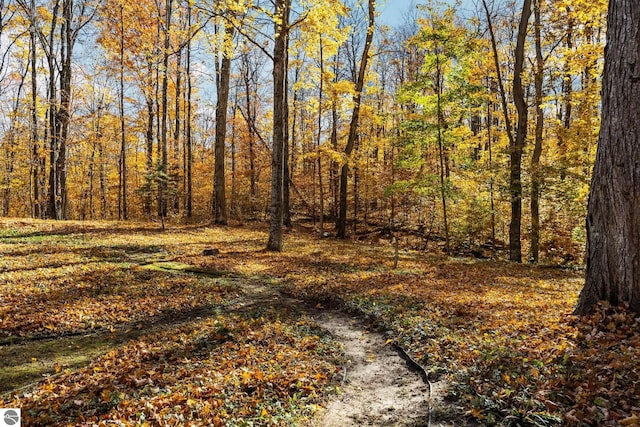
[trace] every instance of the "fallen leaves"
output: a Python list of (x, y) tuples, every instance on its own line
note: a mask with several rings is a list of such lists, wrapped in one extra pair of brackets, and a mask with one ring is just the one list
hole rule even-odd
[[(222, 315), (151, 335), (125, 345), (99, 358), (86, 368), (47, 380), (32, 391), (1, 403), (21, 406), (27, 425), (66, 425), (81, 422), (104, 424), (117, 420), (128, 425), (144, 421), (153, 425), (171, 425), (169, 419), (192, 425), (208, 425), (209, 415), (216, 413), (218, 425), (227, 425), (235, 420), (261, 419), (267, 424), (277, 421), (278, 417), (309, 414), (308, 406), (317, 402), (315, 393), (327, 384), (337, 368), (321, 356), (333, 354), (328, 344), (316, 335), (306, 335), (307, 328), (283, 323), (279, 318), (287, 318), (288, 314), (272, 312), (258, 318)], [(321, 352), (311, 352), (306, 345), (301, 350), (296, 344), (313, 341)], [(227, 331), (226, 336), (219, 333), (221, 327)]]
[[(97, 358), (86, 367), (74, 371), (56, 363), (54, 375), (24, 392), (16, 392), (0, 399), (0, 406), (22, 407), (26, 425), (210, 425), (291, 424), (316, 410), (327, 385), (337, 370), (334, 361), (338, 356), (327, 337), (305, 318), (284, 309), (275, 311), (260, 307), (244, 309), (235, 314), (230, 312), (241, 294), (233, 280), (249, 280), (143, 269), (148, 254), (156, 262), (159, 252), (176, 258), (188, 247), (207, 244), (212, 239), (209, 232), (187, 233), (183, 231), (130, 233), (126, 228), (98, 228), (89, 235), (72, 233), (73, 238), (58, 234), (54, 224), (49, 235), (33, 231), (31, 235), (15, 232), (0, 242), (5, 267), (0, 272), (0, 335), (7, 343), (95, 331), (111, 334), (133, 329), (141, 330), (132, 339)], [(44, 243), (48, 250), (39, 252)]]
[[(272, 283), (320, 308), (333, 305), (362, 314), (410, 352), (433, 376), (445, 376), (452, 384), (449, 398), (458, 399), (469, 415), (485, 424), (536, 425), (637, 425), (640, 412), (640, 326), (635, 316), (621, 309), (600, 306), (594, 315), (579, 319), (570, 315), (583, 280), (580, 272), (487, 261), (455, 260), (407, 252), (400, 256), (400, 269), (393, 269), (393, 247), (372, 247), (290, 233), (283, 254), (262, 251), (267, 234), (253, 228), (131, 233), (125, 229), (95, 225), (90, 238), (75, 230), (69, 242), (49, 223), (45, 223), (51, 236), (39, 234), (35, 243), (28, 236), (4, 238), (0, 243), (4, 263), (0, 270), (0, 335), (29, 337), (103, 328), (119, 328), (166, 316), (185, 320), (129, 343), (95, 360), (89, 367), (75, 372), (61, 372), (25, 395), (16, 395), (0, 403), (28, 408), (40, 425), (120, 423), (143, 425), (226, 425), (243, 422), (277, 426), (312, 412), (336, 370), (333, 351), (319, 331), (293, 313), (256, 311), (239, 316), (223, 312), (238, 295), (230, 281), (137, 268), (145, 251), (205, 270), (229, 272), (242, 279)], [(221, 307), (213, 316), (187, 316), (203, 304)], [(202, 256), (202, 250), (214, 246), (221, 251), (216, 257)], [(46, 240), (51, 247), (38, 254)], [(63, 254), (56, 263), (55, 252)]]

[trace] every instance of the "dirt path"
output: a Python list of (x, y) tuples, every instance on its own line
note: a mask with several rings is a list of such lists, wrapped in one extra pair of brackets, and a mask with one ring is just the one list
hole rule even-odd
[[(329, 330), (343, 346), (347, 361), (341, 394), (331, 399), (325, 410), (321, 411), (311, 425), (321, 427), (368, 426), (429, 426), (429, 387), (418, 374), (410, 370), (406, 361), (385, 341), (383, 336), (374, 332), (368, 332), (359, 321), (337, 312), (323, 311), (311, 315), (322, 328)], [(432, 391), (437, 396), (437, 389)]]
[(246, 308), (256, 305), (267, 306), (284, 306), (295, 307), (305, 313), (322, 328), (330, 332), (342, 346), (347, 361), (343, 369), (344, 374), (339, 394), (331, 397), (329, 401), (310, 423), (309, 427), (388, 426), (444, 426), (445, 424), (432, 423), (430, 419), (433, 411), (440, 407), (442, 402), (442, 384), (438, 383), (427, 384), (418, 373), (410, 369), (408, 364), (380, 333), (369, 331), (361, 321), (336, 310), (306, 308), (304, 302), (282, 295), (272, 287), (256, 282), (239, 283), (246, 296), (238, 303), (237, 309)]

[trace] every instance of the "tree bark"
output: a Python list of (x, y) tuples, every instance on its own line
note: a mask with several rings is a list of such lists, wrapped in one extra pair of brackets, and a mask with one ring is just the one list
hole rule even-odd
[(358, 136), (358, 132), (360, 109), (365, 76), (369, 57), (369, 52), (372, 42), (375, 23), (375, 0), (368, 0), (368, 13), (369, 21), (366, 39), (360, 63), (359, 71), (356, 79), (355, 94), (353, 100), (354, 104), (347, 142), (344, 152), (346, 159), (341, 169), (340, 180), (340, 193), (338, 217), (336, 224), (336, 236), (339, 238), (346, 238), (347, 196), (347, 186), (349, 166), (348, 165), (348, 158), (352, 153)]
[[(186, 113), (185, 124), (186, 128), (185, 143), (185, 179), (186, 183), (185, 187), (185, 209), (187, 218), (191, 219), (193, 215), (192, 168), (193, 163), (192, 142), (192, 89), (191, 66), (191, 36), (187, 42), (186, 51), (186, 101)], [(187, 24), (190, 29), (192, 22), (192, 15), (191, 2), (187, 2)]]
[(40, 157), (37, 109), (37, 73), (37, 52), (36, 39), (37, 35), (36, 16), (36, 9), (35, 0), (31, 0), (30, 5), (30, 17), (31, 21), (29, 30), (30, 40), (29, 48), (30, 52), (31, 90), (31, 100), (30, 109), (31, 127), (30, 131), (31, 147), (31, 172), (32, 216), (40, 219), (43, 215), (41, 190), (44, 189), (41, 182), (44, 166)]
[(276, 0), (275, 7), (277, 18), (274, 23), (275, 38), (273, 58), (273, 73), (274, 107), (273, 130), (272, 165), (271, 204), (270, 211), (270, 225), (267, 251), (281, 251), (283, 246), (284, 196), (283, 192), (284, 186), (284, 170), (285, 128), (287, 124), (285, 120), (286, 84), (286, 66), (288, 26), (290, 7), (290, 0)]
[(177, 48), (176, 57), (176, 72), (174, 110), (174, 132), (172, 140), (175, 166), (172, 167), (172, 178), (174, 181), (176, 187), (173, 192), (173, 204), (172, 209), (174, 213), (178, 213), (180, 206), (180, 200), (178, 188), (179, 174), (179, 170), (181, 123), (180, 114), (181, 116), (182, 78), (182, 48), (181, 46)]
[(47, 127), (44, 140), (48, 140), (49, 162), (48, 181), (46, 207), (45, 217), (52, 219), (56, 217), (56, 202), (59, 192), (58, 180), (56, 179), (58, 175), (57, 166), (58, 168), (59, 144), (56, 122), (58, 102), (55, 75), (56, 68), (55, 47), (55, 31), (59, 16), (60, 0), (57, 0), (52, 8), (51, 29), (48, 39), (48, 49), (46, 53), (49, 76), (48, 85), (48, 98), (49, 104), (47, 112)]
[[(59, 106), (51, 117), (53, 124), (51, 133), (52, 143), (52, 157), (50, 166), (49, 213), (49, 217), (58, 220), (66, 219), (67, 203), (66, 172), (66, 148), (70, 118), (72, 56), (74, 40), (72, 34), (72, 20), (73, 0), (64, 0), (62, 4), (63, 21), (60, 30), (60, 55), (62, 63), (60, 69), (60, 99)], [(49, 79), (54, 79), (52, 74)]]
[(531, 197), (530, 202), (531, 220), (530, 252), (529, 256), (531, 263), (537, 263), (539, 259), (540, 221), (539, 207), (543, 177), (540, 168), (540, 160), (543, 148), (544, 112), (542, 107), (543, 95), (543, 83), (544, 61), (542, 53), (541, 34), (540, 0), (535, 0), (534, 5), (534, 33), (536, 57), (534, 78), (535, 92), (536, 119), (535, 130), (535, 141), (531, 161)]
[[(289, 61), (289, 56), (287, 52), (285, 56), (285, 81), (284, 85), (285, 91), (284, 98), (284, 115), (283, 119), (284, 123), (284, 136), (283, 159), (283, 225), (290, 228), (292, 227), (291, 217), (290, 194), (290, 187), (289, 185), (292, 178), (289, 166), (290, 136), (289, 127), (289, 116), (290, 112), (289, 105), (289, 81), (288, 77)], [(289, 35), (287, 30), (287, 35), (285, 43), (285, 51), (288, 52), (289, 47)]]
[(121, 0), (120, 5), (120, 72), (120, 92), (119, 96), (120, 130), (120, 146), (119, 169), (119, 191), (118, 195), (119, 209), (119, 219), (128, 220), (127, 197), (127, 182), (126, 175), (127, 171), (126, 158), (126, 146), (125, 123), (124, 100), (124, 7), (123, 0)]
[(161, 219), (163, 230), (165, 226), (165, 221), (167, 214), (168, 178), (168, 149), (167, 144), (168, 122), (168, 73), (169, 57), (171, 20), (173, 0), (165, 0), (165, 14), (164, 37), (162, 68), (162, 88), (161, 92), (162, 102), (161, 125), (160, 133), (160, 162), (159, 173), (160, 173), (158, 190), (158, 213)]
[(223, 225), (227, 224), (226, 188), (225, 173), (225, 149), (226, 137), (227, 115), (232, 54), (226, 46), (233, 39), (234, 33), (234, 27), (228, 23), (225, 28), (219, 83), (217, 90), (216, 125), (215, 134), (215, 159), (214, 182), (214, 190), (215, 196), (214, 200), (215, 222)]
[(442, 106), (442, 101), (443, 79), (439, 53), (437, 49), (435, 53), (436, 79), (435, 86), (437, 98), (437, 136), (440, 170), (440, 187), (443, 217), (443, 221), (445, 237), (445, 252), (449, 252), (450, 248), (450, 244), (448, 220), (447, 202), (446, 193), (446, 186), (449, 175), (445, 167), (445, 153), (443, 133), (444, 124)]
[(324, 195), (322, 169), (322, 161), (320, 149), (321, 144), (322, 128), (323, 105), (324, 87), (324, 65), (323, 44), (322, 35), (320, 35), (319, 46), (319, 55), (320, 77), (318, 96), (318, 111), (316, 144), (318, 156), (317, 161), (317, 170), (319, 193), (319, 231), (321, 237), (324, 232)]
[(146, 148), (146, 172), (145, 185), (147, 186), (145, 190), (143, 207), (145, 215), (151, 216), (152, 208), (152, 197), (151, 192), (153, 176), (154, 172), (153, 167), (153, 153), (155, 112), (154, 97), (151, 91), (154, 86), (157, 92), (157, 86), (154, 81), (153, 63), (150, 57), (147, 60), (147, 79), (148, 91), (145, 95), (147, 110), (147, 127), (145, 136)]
[(516, 262), (522, 262), (521, 234), (522, 206), (522, 193), (521, 170), (522, 157), (527, 133), (528, 112), (522, 82), (522, 75), (524, 63), (524, 53), (528, 23), (531, 13), (531, 0), (524, 0), (516, 44), (513, 83), (513, 96), (518, 118), (515, 140), (510, 149), (510, 174), (511, 218), (509, 229), (509, 260)]
[(638, 145), (640, 138), (640, 124), (637, 119), (640, 114), (640, 3), (634, 0), (611, 0), (609, 4), (602, 96), (602, 122), (588, 205), (586, 224), (587, 234), (587, 262), (585, 282), (575, 313), (587, 314), (600, 299), (615, 305), (626, 304), (634, 311), (640, 313), (640, 218), (640, 151)]

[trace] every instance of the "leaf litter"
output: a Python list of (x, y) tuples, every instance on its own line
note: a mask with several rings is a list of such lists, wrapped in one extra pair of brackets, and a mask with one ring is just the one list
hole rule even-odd
[[(328, 334), (317, 326), (327, 319), (306, 314), (300, 302), (323, 305), (364, 320), (365, 330), (356, 328), (354, 339), (364, 344), (378, 330), (385, 335), (375, 347), (392, 351), (389, 340), (397, 343), (427, 370), (445, 404), (434, 406), (434, 420), (447, 420), (446, 410), (462, 408), (468, 422), (489, 425), (637, 425), (640, 414), (640, 375), (635, 367), (640, 356), (640, 326), (636, 317), (623, 308), (600, 306), (592, 316), (577, 318), (570, 315), (582, 282), (581, 271), (515, 265), (501, 262), (453, 259), (410, 252), (401, 252), (398, 269), (394, 269), (392, 245), (370, 245), (319, 239), (300, 232), (286, 234), (286, 250), (278, 255), (261, 250), (267, 237), (262, 228), (216, 228), (178, 227), (162, 232), (154, 225), (102, 223), (58, 223), (20, 220), (20, 224), (4, 219), (0, 231), (0, 329), (5, 347), (17, 339), (23, 344), (35, 339), (86, 333), (116, 333), (139, 327), (142, 332), (79, 369), (61, 364), (44, 381), (0, 398), (0, 405), (21, 407), (40, 425), (95, 425), (119, 423), (145, 425), (297, 425), (318, 422), (357, 391), (356, 369), (347, 362), (356, 359), (344, 343), (344, 353), (339, 352), (340, 329)], [(368, 418), (344, 413), (338, 422), (377, 425), (411, 425), (412, 420), (395, 421), (372, 410), (365, 404)], [(147, 259), (149, 263), (165, 261), (214, 273), (215, 277), (142, 268)], [(365, 351), (365, 367), (382, 358), (373, 351)], [(202, 251), (213, 246), (220, 249), (216, 256), (203, 256)], [(273, 295), (275, 286), (288, 297)], [(161, 321), (174, 317), (182, 320), (175, 323)]]

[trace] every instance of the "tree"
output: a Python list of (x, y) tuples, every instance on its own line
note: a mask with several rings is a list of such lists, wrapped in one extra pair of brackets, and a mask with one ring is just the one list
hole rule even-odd
[(119, 99), (120, 127), (120, 146), (119, 169), (119, 181), (118, 204), (118, 209), (119, 219), (128, 220), (127, 201), (127, 181), (126, 177), (127, 173), (126, 144), (124, 98), (125, 98), (124, 87), (125, 54), (124, 45), (125, 41), (124, 24), (124, 7), (123, 0), (120, 0), (119, 10), (120, 12), (120, 34), (119, 57), (119, 84), (120, 82)]
[(540, 225), (540, 202), (541, 188), (543, 179), (540, 167), (540, 162), (543, 146), (544, 116), (543, 105), (543, 83), (544, 61), (542, 53), (541, 28), (541, 0), (534, 0), (534, 32), (536, 60), (534, 78), (536, 115), (534, 148), (531, 159), (531, 195), (530, 204), (531, 216), (530, 261), (537, 264), (539, 257)]
[(590, 190), (586, 223), (587, 237), (587, 262), (585, 284), (575, 311), (578, 314), (587, 314), (600, 299), (615, 304), (627, 304), (634, 311), (640, 313), (640, 218), (640, 197), (640, 153), (638, 146), (640, 139), (640, 124), (637, 119), (640, 112), (640, 83), (638, 39), (640, 32), (640, 3), (633, 0), (610, 0), (607, 21), (607, 44), (603, 79), (602, 102), (602, 122), (597, 153)]
[(217, 97), (216, 118), (215, 141), (214, 202), (214, 221), (218, 224), (227, 224), (226, 190), (225, 177), (225, 146), (227, 127), (227, 116), (232, 54), (232, 43), (235, 31), (232, 23), (226, 23), (223, 39), (222, 58), (219, 75), (217, 78)]
[(522, 192), (521, 169), (522, 159), (527, 132), (528, 120), (528, 107), (526, 103), (524, 90), (522, 82), (522, 74), (524, 66), (524, 53), (529, 19), (531, 14), (531, 0), (524, 0), (519, 23), (514, 54), (515, 58), (512, 86), (512, 93), (517, 112), (517, 120), (515, 136), (513, 134), (507, 103), (506, 92), (503, 85), (496, 39), (491, 17), (487, 3), (483, 0), (482, 2), (486, 17), (490, 36), (502, 107), (509, 144), (510, 163), (509, 168), (509, 187), (511, 203), (511, 219), (509, 227), (509, 260), (521, 263), (522, 258), (521, 239), (522, 204)]
[(273, 54), (273, 90), (274, 96), (272, 164), (272, 174), (270, 220), (269, 237), (266, 250), (275, 251), (281, 251), (283, 246), (284, 196), (284, 176), (285, 170), (284, 166), (285, 158), (285, 129), (288, 125), (285, 120), (286, 85), (287, 43), (289, 27), (290, 0), (276, 0), (274, 26), (275, 38)]
[[(187, 42), (186, 51), (186, 108), (187, 108), (185, 120), (185, 168), (184, 172), (185, 178), (185, 212), (188, 219), (192, 218), (193, 214), (193, 182), (192, 177), (193, 155), (192, 125), (193, 109), (193, 90), (191, 68), (192, 42), (190, 37)], [(187, 26), (190, 28), (192, 24), (192, 11), (191, 2), (187, 2)]]
[(356, 141), (358, 137), (358, 130), (362, 97), (364, 86), (365, 75), (369, 58), (369, 51), (372, 43), (375, 26), (375, 0), (368, 0), (368, 25), (366, 37), (356, 81), (355, 92), (353, 99), (353, 110), (349, 130), (347, 142), (344, 152), (347, 160), (342, 166), (340, 176), (340, 192), (338, 216), (336, 224), (336, 236), (339, 238), (346, 238), (347, 197), (347, 186), (349, 166), (348, 159), (351, 155), (355, 147)]
[(528, 118), (528, 107), (526, 103), (522, 79), (524, 63), (524, 53), (528, 24), (531, 13), (532, 0), (524, 0), (516, 41), (513, 83), (513, 97), (517, 112), (517, 119), (516, 136), (510, 148), (510, 176), (511, 210), (511, 220), (509, 228), (509, 260), (517, 262), (522, 262), (521, 233), (522, 209), (522, 190), (521, 171), (522, 157), (527, 134)]

